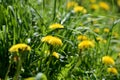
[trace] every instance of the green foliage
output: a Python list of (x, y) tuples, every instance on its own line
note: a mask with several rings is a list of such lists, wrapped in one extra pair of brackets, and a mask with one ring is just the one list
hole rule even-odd
[[(110, 8), (108, 10), (101, 8), (98, 10), (93, 10), (90, 6), (93, 4), (98, 4), (101, 0), (91, 3), (90, 0), (86, 1), (80, 0), (82, 1), (76, 0), (0, 0), (0, 56), (0, 79), (14, 79), (27, 80), (28, 77), (33, 77), (31, 78), (36, 80), (37, 74), (41, 73), (39, 76), (41, 79), (39, 80), (104, 80), (102, 79), (109, 80), (120, 80), (120, 71), (119, 67), (120, 59), (120, 41), (119, 43), (120, 38), (119, 31), (120, 27), (119, 26), (120, 22), (119, 15), (117, 12), (117, 8), (120, 6), (115, 2), (106, 0)], [(23, 56), (17, 55), (19, 53), (11, 53), (9, 50), (13, 44), (15, 45), (19, 43), (25, 43), (31, 47), (31, 52), (26, 52), (20, 54)], [(82, 40), (78, 40), (78, 35), (83, 35), (87, 37), (87, 39), (94, 43), (95, 47), (91, 48), (80, 49), (78, 48), (78, 44), (82, 42)], [(53, 46), (49, 44), (53, 39), (49, 39), (49, 42), (43, 42), (42, 39), (47, 35), (51, 35), (60, 38), (63, 44), (62, 46)], [(68, 9), (66, 6), (69, 1), (75, 1), (87, 11), (86, 13), (82, 12), (75, 12), (73, 7)], [(115, 63), (114, 65), (106, 65), (102, 63), (102, 56), (110, 56), (114, 59)], [(59, 23), (65, 27), (61, 29), (50, 29), (49, 26), (55, 23)], [(119, 73), (115, 74), (106, 70), (110, 67), (115, 67)], [(94, 31), (97, 27), (100, 31)], [(57, 52), (57, 54), (53, 55), (53, 52)], [(52, 43), (58, 44), (57, 41)], [(98, 37), (101, 38), (102, 39), (98, 39)]]

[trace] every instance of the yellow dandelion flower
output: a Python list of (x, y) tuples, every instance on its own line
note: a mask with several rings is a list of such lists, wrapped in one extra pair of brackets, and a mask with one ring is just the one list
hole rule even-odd
[(118, 57), (120, 57), (120, 53), (118, 53)]
[(53, 52), (52, 56), (56, 57), (58, 60), (60, 56), (59, 57), (59, 53), (55, 52)]
[(52, 29), (64, 28), (64, 26), (60, 24), (56, 23), (51, 25), (50, 24), (49, 28)]
[(88, 13), (86, 12), (88, 11), (84, 8), (82, 12), (84, 14)]
[(62, 42), (61, 39), (58, 38), (58, 37), (54, 37), (50, 39), (48, 43), (55, 46), (55, 45), (59, 45), (62, 46)]
[(106, 70), (110, 73), (117, 75), (118, 73), (117, 69), (113, 67), (109, 68)]
[(81, 49), (92, 47), (94, 47), (94, 43), (93, 42), (88, 40), (85, 40), (83, 41), (78, 44), (78, 48)]
[(91, 3), (95, 3), (97, 1), (95, 0), (90, 0)]
[(107, 43), (107, 40), (103, 39), (102, 41), (103, 43)]
[(87, 10), (82, 6), (76, 6), (75, 5), (74, 10), (75, 13), (80, 12), (85, 13), (83, 14), (87, 13)]
[(89, 7), (93, 10), (98, 10), (99, 9), (99, 5), (97, 4), (93, 4)]
[(67, 9), (74, 8), (72, 7), (78, 6), (78, 3), (73, 1), (69, 2), (67, 4)]
[(109, 28), (104, 28), (104, 32), (108, 33), (110, 31)]
[(96, 39), (97, 41), (101, 41), (104, 40), (100, 37), (97, 37)]
[(111, 64), (112, 65), (116, 64), (115, 63), (112, 57), (108, 56), (104, 56), (103, 58), (102, 56), (102, 63), (109, 65)]
[(43, 42), (47, 42), (54, 36), (49, 36), (51, 35), (44, 37), (40, 40)]
[(80, 6), (76, 6), (75, 8), (74, 6), (74, 12), (78, 12), (81, 11), (79, 12), (83, 11), (84, 7)]
[(117, 5), (120, 6), (120, 0), (117, 0)]
[(87, 37), (83, 35), (80, 35), (76, 38), (79, 40), (87, 40), (88, 38)]
[(62, 46), (62, 42), (61, 39), (57, 38), (59, 37), (49, 36), (45, 36), (47, 37), (43, 37), (41, 40), (42, 42), (46, 42), (51, 45), (56, 46)]
[(21, 43), (19, 44), (14, 45), (8, 50), (11, 52), (17, 52), (22, 51), (20, 52), (29, 51), (31, 50), (30, 46), (26, 45), (28, 44)]
[(119, 34), (116, 32), (113, 33), (114, 38), (119, 38)]
[(105, 2), (99, 2), (100, 9), (101, 8), (105, 10), (109, 10), (110, 9), (109, 5)]
[(99, 33), (100, 31), (100, 29), (99, 28), (95, 28), (93, 31), (96, 33)]

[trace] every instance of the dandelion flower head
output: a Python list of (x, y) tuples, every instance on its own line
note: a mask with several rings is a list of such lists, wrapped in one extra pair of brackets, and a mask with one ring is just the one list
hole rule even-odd
[(58, 60), (60, 56), (59, 57), (59, 53), (55, 52), (53, 52), (52, 56), (56, 57)]
[(49, 28), (52, 29), (64, 28), (64, 26), (60, 24), (56, 23), (51, 25), (50, 24)]
[(57, 37), (51, 36), (47, 36), (45, 37), (44, 37), (40, 40), (43, 42), (45, 42), (51, 45), (56, 46), (62, 46), (62, 44), (63, 44), (61, 39)]
[(84, 35), (80, 35), (76, 38), (79, 40), (87, 40), (88, 38)]
[(98, 10), (99, 9), (99, 5), (97, 4), (91, 4), (90, 8), (93, 10)]
[(101, 41), (104, 40), (100, 37), (97, 37), (96, 39), (97, 41)]
[(115, 32), (112, 34), (114, 38), (119, 38), (119, 34), (116, 32)]
[(102, 63), (109, 65), (114, 65), (115, 63), (112, 57), (108, 56), (104, 56), (103, 58), (102, 56)]
[(87, 13), (87, 10), (82, 6), (76, 6), (75, 5), (74, 10), (75, 13), (80, 12), (85, 13), (83, 14)]
[(110, 9), (109, 5), (105, 2), (99, 2), (100, 9), (101, 8), (105, 10), (109, 10)]
[(117, 69), (113, 67), (109, 68), (106, 70), (110, 73), (117, 75), (118, 73)]
[(72, 7), (78, 6), (78, 3), (74, 1), (71, 1), (67, 3), (67, 9), (74, 8)]
[(103, 43), (107, 43), (107, 40), (103, 39), (102, 41)]
[(95, 0), (90, 0), (91, 3), (95, 3), (97, 1)]
[(104, 32), (108, 33), (110, 31), (109, 28), (104, 28)]
[(87, 48), (94, 47), (94, 43), (91, 41), (89, 40), (85, 40), (83, 41), (78, 44), (78, 48), (81, 49)]
[(47, 36), (42, 38), (41, 41), (43, 42), (47, 42), (52, 38), (54, 37), (49, 35)]
[(28, 44), (21, 43), (19, 44), (14, 45), (8, 50), (11, 52), (17, 52), (22, 51), (20, 52), (29, 51), (31, 50), (30, 46), (26, 45)]
[(120, 6), (120, 0), (117, 0), (117, 5)]
[(100, 31), (100, 29), (99, 28), (95, 28), (93, 31), (96, 33), (99, 33)]

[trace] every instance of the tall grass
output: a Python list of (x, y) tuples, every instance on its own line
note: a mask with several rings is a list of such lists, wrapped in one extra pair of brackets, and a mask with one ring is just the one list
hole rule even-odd
[[(22, 80), (26, 79), (30, 77), (36, 78), (38, 73), (42, 73), (45, 75), (43, 80), (47, 79), (45, 77), (49, 80), (103, 80), (101, 79), (110, 80), (114, 80), (112, 79), (120, 80), (120, 68), (119, 70), (120, 56), (119, 29), (120, 20), (117, 11), (117, 5), (113, 2), (107, 1), (109, 5), (112, 5), (109, 10), (105, 10), (101, 8), (98, 10), (94, 10), (89, 7), (93, 4), (89, 0), (84, 2), (83, 0), (79, 1), (80, 0), (71, 0), (76, 2), (87, 10), (85, 14), (81, 12), (76, 13), (73, 8), (66, 8), (67, 4), (70, 0), (65, 0), (67, 1), (62, 0), (58, 1), (59, 0), (19, 0), (21, 1), (15, 0), (1, 0), (0, 5), (0, 61), (0, 79), (14, 79), (14, 80), (18, 79)], [(9, 50), (12, 46), (20, 43), (25, 43), (31, 47), (31, 51), (20, 54), (16, 53), (11, 53)], [(48, 35), (52, 35), (52, 36), (60, 38), (62, 42), (62, 46), (53, 46), (50, 44), (42, 41), (43, 38)], [(83, 35), (87, 37), (87, 40), (93, 42), (94, 46), (95, 47), (82, 49), (77, 46), (83, 41), (78, 39), (78, 35)], [(102, 59), (104, 56), (108, 56), (112, 57), (115, 63), (114, 65), (110, 64), (111, 65), (105, 65)], [(65, 27), (61, 29), (50, 29), (49, 26), (56, 23), (59, 23)], [(115, 67), (118, 73), (116, 74), (107, 70), (107, 69), (111, 67)], [(19, 57), (24, 61), (20, 63), (21, 66), (16, 77), (17, 70), (17, 66), (19, 66)], [(53, 55), (53, 51), (58, 53), (56, 54), (59, 58)], [(97, 0), (96, 4), (100, 2), (102, 0)], [(97, 33), (95, 30), (97, 27), (99, 30)], [(104, 31), (106, 27), (108, 31)], [(101, 38), (102, 39), (98, 39), (98, 37)], [(43, 77), (39, 76), (41, 80), (41, 78)], [(22, 59), (20, 55), (22, 55)]]

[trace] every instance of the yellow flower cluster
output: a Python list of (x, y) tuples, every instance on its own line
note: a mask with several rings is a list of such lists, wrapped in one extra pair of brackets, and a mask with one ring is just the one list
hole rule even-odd
[(78, 44), (78, 48), (80, 49), (91, 48), (89, 47), (94, 47), (94, 43), (91, 41), (89, 40), (85, 40), (83, 41)]
[(97, 37), (96, 39), (97, 41), (101, 41), (104, 40), (100, 37)]
[(100, 9), (101, 8), (105, 10), (109, 10), (110, 9), (109, 5), (105, 2), (99, 2)]
[(62, 46), (63, 43), (62, 42), (60, 38), (52, 36), (46, 36), (41, 39), (42, 42), (46, 42), (51, 45), (56, 46)]
[(109, 31), (109, 28), (104, 28), (104, 32), (109, 33), (110, 29)]
[(88, 38), (87, 37), (83, 35), (80, 35), (76, 38), (79, 40), (87, 40)]
[(102, 41), (103, 43), (107, 43), (107, 40), (103, 39)]
[(73, 1), (71, 1), (67, 3), (67, 9), (74, 8), (73, 10), (75, 13), (80, 12), (84, 14), (88, 12), (87, 11), (83, 6), (79, 6), (77, 2)]
[(51, 25), (50, 24), (49, 28), (52, 29), (64, 28), (64, 26), (60, 24), (56, 23)]
[(87, 10), (82, 6), (75, 6), (74, 8), (74, 12), (77, 13), (78, 12), (82, 12), (83, 14), (87, 13)]
[(117, 0), (117, 4), (120, 8), (120, 0)]
[(96, 39), (98, 42), (107, 43), (107, 41), (101, 37), (96, 37)]
[[(104, 56), (103, 58), (102, 56), (102, 63), (106, 64), (107, 65), (114, 65), (115, 63), (112, 57), (108, 56)], [(117, 69), (113, 67), (109, 67), (111, 68), (107, 68), (107, 71), (110, 73), (117, 75), (118, 73)]]
[(72, 2), (68, 2), (67, 5), (67, 9), (74, 8), (72, 7), (78, 6), (78, 3), (74, 1), (70, 1)]
[(107, 65), (114, 65), (115, 63), (112, 57), (108, 56), (104, 56), (103, 58), (102, 56), (102, 63), (106, 64)]
[(90, 0), (91, 3), (95, 3), (97, 1), (95, 0)]
[(119, 34), (116, 32), (115, 32), (112, 34), (114, 38), (119, 38)]
[(113, 74), (117, 75), (118, 73), (117, 69), (113, 67), (109, 68), (106, 70), (110, 73), (114, 73)]
[(100, 29), (99, 28), (95, 28), (93, 31), (96, 33), (99, 33), (100, 31)]
[(8, 50), (12, 53), (13, 52), (19, 52), (30, 51), (31, 50), (30, 46), (27, 45), (23, 43), (21, 43), (19, 44), (14, 45)]
[(59, 55), (57, 52), (53, 52), (52, 56), (53, 56), (58, 59), (59, 59), (60, 56)]
[(89, 7), (94, 10), (98, 10), (99, 9), (99, 5), (97, 4), (93, 4)]
[(94, 2), (95, 3), (90, 2), (92, 3), (90, 7), (91, 9), (95, 10), (99, 10), (100, 8), (106, 10), (106, 11), (110, 10), (110, 9), (109, 5), (105, 2), (102, 1), (98, 3), (98, 4)]

